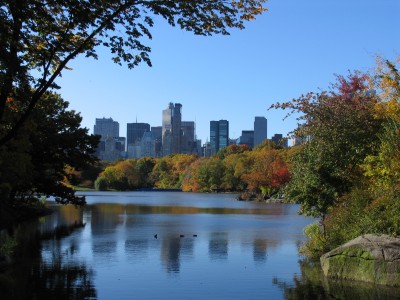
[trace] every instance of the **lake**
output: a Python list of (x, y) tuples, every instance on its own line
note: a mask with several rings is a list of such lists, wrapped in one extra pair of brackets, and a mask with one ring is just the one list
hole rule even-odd
[(85, 195), (88, 205), (82, 208), (53, 205), (56, 213), (2, 232), (1, 237), (12, 236), (18, 241), (15, 264), (0, 273), (0, 285), (1, 299), (318, 299), (395, 299), (400, 293), (398, 289), (356, 283), (327, 281), (323, 278), (318, 264), (308, 261), (299, 255), (299, 247), (305, 240), (303, 228), (315, 220), (297, 214), (299, 207), (295, 205), (237, 201), (233, 194), (205, 194), (174, 192), (94, 192), (80, 192)]

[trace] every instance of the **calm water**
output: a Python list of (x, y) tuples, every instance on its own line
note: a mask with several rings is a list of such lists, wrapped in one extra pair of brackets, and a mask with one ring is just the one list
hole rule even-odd
[(299, 256), (298, 247), (305, 239), (301, 229), (314, 220), (297, 215), (298, 205), (271, 204), (236, 201), (233, 195), (200, 194), (172, 192), (86, 192), (88, 205), (80, 209), (70, 206), (57, 207), (56, 213), (31, 223), (19, 226), (7, 232), (3, 231), (1, 236), (10, 235), (18, 240), (16, 265), (0, 273), (0, 299), (317, 299), (396, 299), (398, 290), (350, 283), (328, 282), (321, 276), (319, 266), (306, 261)]

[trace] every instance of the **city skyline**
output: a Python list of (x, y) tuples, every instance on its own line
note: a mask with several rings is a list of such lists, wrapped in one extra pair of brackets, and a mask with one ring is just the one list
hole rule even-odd
[[(126, 137), (121, 136), (119, 122), (111, 118), (96, 118), (93, 128), (94, 134), (100, 135), (100, 140), (96, 152), (96, 156), (103, 160), (107, 160), (111, 161), (119, 159), (130, 158), (139, 158), (147, 156), (156, 157), (161, 157), (173, 154), (194, 154), (208, 157), (214, 155), (220, 150), (232, 144), (246, 144), (251, 148), (255, 147), (268, 139), (267, 125), (268, 121), (265, 117), (255, 116), (253, 130), (242, 130), (241, 136), (237, 137), (232, 137), (229, 133), (229, 120), (212, 120), (209, 122), (210, 126), (210, 140), (203, 143), (200, 139), (197, 139), (195, 134), (196, 126), (195, 121), (183, 121), (182, 109), (183, 105), (180, 103), (174, 103), (170, 102), (162, 112), (161, 126), (152, 126), (148, 123), (136, 122), (126, 124)], [(276, 143), (286, 147), (288, 146), (287, 139), (284, 139), (282, 134), (275, 134), (271, 140)]]
[[(130, 137), (129, 136), (134, 134), (132, 133), (136, 128), (136, 131), (141, 133), (153, 131), (153, 129), (158, 127), (162, 128), (162, 125), (155, 124), (151, 124), (146, 122), (138, 122), (138, 121), (126, 123), (125, 126), (121, 126), (121, 124), (118, 120), (113, 118), (109, 116), (102, 116), (102, 118), (96, 118), (95, 121), (100, 120), (107, 120), (112, 119), (113, 122), (117, 122), (119, 127), (119, 137), (123, 137), (126, 138), (126, 143), (127, 145), (131, 143)], [(253, 123), (254, 128), (250, 126), (248, 130), (243, 129), (239, 135), (233, 137), (228, 131), (228, 139), (235, 140), (240, 138), (243, 132), (250, 131), (255, 131), (256, 127), (256, 121), (262, 118), (266, 121), (269, 120), (262, 116), (254, 116)], [(259, 144), (266, 139), (271, 139), (277, 134), (283, 134), (278, 132), (266, 134), (268, 132), (265, 124), (265, 135), (264, 138), (259, 138), (255, 146)], [(196, 130), (197, 126), (195, 121), (181, 121), (182, 124), (187, 123), (194, 123), (194, 133), (196, 138)], [(214, 122), (227, 121), (229, 126), (229, 120), (225, 119), (222, 119), (218, 121), (210, 120), (208, 126), (210, 126), (210, 122)], [(197, 138), (203, 144), (211, 141), (211, 137), (207, 140), (202, 140)], [(93, 128), (94, 128), (93, 133), (96, 134), (100, 134), (96, 132), (96, 123), (94, 123)], [(126, 128), (124, 129), (124, 133), (121, 133), (121, 128)], [(140, 125), (137, 130), (135, 125)], [(138, 136), (135, 135), (135, 140)], [(144, 127), (148, 128), (146, 131)], [(209, 138), (211, 135), (209, 133)]]
[(388, 60), (394, 60), (400, 48), (397, 19), (400, 14), (400, 0), (367, 0), (362, 2), (342, 0), (334, 1), (318, 1), (270, 0), (265, 5), (270, 10), (252, 22), (245, 23), (245, 30), (232, 30), (230, 36), (203, 37), (168, 26), (165, 22), (157, 18), (152, 32), (153, 40), (145, 42), (153, 49), (150, 55), (153, 67), (143, 64), (132, 70), (113, 64), (108, 49), (99, 47), (99, 60), (88, 59), (80, 56), (67, 66), (73, 70), (64, 72), (57, 82), (62, 88), (58, 91), (66, 101), (70, 102), (70, 108), (80, 112), (83, 118), (82, 125), (92, 131), (95, 118), (106, 116), (119, 121), (122, 127), (135, 121), (160, 125), (160, 111), (156, 110), (169, 102), (184, 104), (182, 112), (187, 120), (195, 120), (197, 137), (204, 142), (209, 138), (209, 120), (229, 119), (231, 136), (239, 137), (242, 130), (250, 130), (255, 116), (265, 116), (268, 120), (268, 138), (279, 132), (285, 136), (296, 127), (297, 121), (292, 117), (282, 121), (288, 111), (267, 110), (273, 103), (288, 101), (309, 92), (329, 89), (331, 83), (335, 82), (335, 74), (347, 76), (349, 70), (369, 71), (375, 64), (374, 58), (378, 53)]

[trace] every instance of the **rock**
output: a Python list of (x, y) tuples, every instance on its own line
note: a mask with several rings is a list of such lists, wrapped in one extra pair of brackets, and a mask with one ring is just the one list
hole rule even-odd
[(323, 255), (320, 260), (323, 271), (326, 276), (331, 278), (357, 280), (393, 286), (400, 286), (400, 239), (384, 235), (380, 236), (369, 234), (354, 239), (343, 245)]

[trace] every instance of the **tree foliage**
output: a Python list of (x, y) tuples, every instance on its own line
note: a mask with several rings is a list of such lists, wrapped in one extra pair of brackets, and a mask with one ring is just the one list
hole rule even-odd
[[(224, 150), (209, 158), (200, 158), (195, 155), (177, 154), (154, 159), (144, 158), (138, 160), (132, 159), (118, 162), (114, 165), (106, 167), (96, 181), (96, 189), (105, 189), (130, 190), (147, 187), (162, 189), (180, 189), (184, 191), (201, 192), (238, 192), (249, 191), (254, 195), (264, 194), (267, 198), (281, 190), (287, 183), (290, 178), (289, 170), (284, 159), (287, 149), (273, 149), (269, 147), (260, 147), (252, 151), (246, 146), (231, 145)], [(143, 172), (139, 165), (146, 165)]]
[(307, 140), (302, 150), (293, 157), (292, 179), (285, 194), (293, 201), (301, 203), (302, 207), (302, 212), (308, 215), (324, 217), (328, 211), (340, 197), (351, 190), (359, 181), (361, 174), (360, 165), (368, 155), (375, 153), (379, 140), (377, 136), (384, 121), (375, 114), (375, 107), (380, 99), (367, 87), (367, 76), (357, 72), (344, 76), (337, 76), (337, 82), (333, 85), (331, 90), (318, 93), (311, 93), (289, 102), (275, 105), (276, 108), (288, 108), (295, 112), (302, 113), (299, 119), (302, 123), (293, 133)]
[[(46, 1), (36, 0), (20, 0), (16, 1), (0, 1), (0, 140), (1, 145), (13, 138), (35, 108), (40, 99), (48, 89), (57, 87), (55, 81), (62, 71), (68, 68), (68, 63), (79, 55), (97, 58), (97, 48), (101, 46), (109, 48), (112, 54), (112, 60), (118, 64), (126, 63), (131, 69), (143, 61), (151, 65), (149, 54), (151, 50), (146, 44), (146, 40), (153, 38), (150, 30), (156, 17), (166, 20), (169, 25), (176, 26), (199, 35), (228, 34), (228, 28), (244, 28), (244, 21), (251, 20), (266, 10), (263, 6), (265, 0), (243, 0), (233, 1), (211, 0), (207, 1), (199, 0), (162, 0), (158, 1), (148, 0), (115, 0), (103, 1), (69, 0), (65, 1), (53, 0)], [(18, 103), (19, 110), (14, 112), (7, 102), (11, 98)], [(7, 118), (11, 113), (13, 118)]]
[[(88, 129), (80, 127), (82, 117), (74, 111), (67, 110), (68, 102), (64, 101), (58, 94), (47, 93), (42, 96), (41, 102), (26, 124), (15, 139), (0, 147), (0, 193), (3, 202), (7, 200), (14, 204), (38, 199), (43, 197), (54, 196), (57, 202), (83, 204), (84, 198), (74, 196), (74, 191), (62, 182), (67, 175), (66, 164), (77, 170), (81, 170), (93, 164), (96, 160), (94, 152), (98, 142), (98, 137), (88, 135)], [(11, 100), (10, 105), (15, 105)]]
[(286, 189), (286, 196), (301, 204), (302, 213), (322, 218), (320, 224), (311, 226), (312, 232), (310, 239), (303, 248), (304, 253), (317, 257), (323, 253), (360, 235), (368, 233), (400, 235), (400, 113), (400, 75), (398, 69), (398, 63), (380, 59), (373, 74), (352, 73), (347, 77), (339, 76), (333, 91), (306, 95), (289, 103), (277, 104), (277, 107), (293, 109), (304, 114), (300, 117), (303, 122), (294, 133), (306, 138), (306, 143), (289, 156), (293, 160), (289, 165), (292, 175), (292, 179)]

